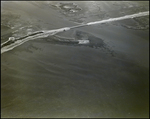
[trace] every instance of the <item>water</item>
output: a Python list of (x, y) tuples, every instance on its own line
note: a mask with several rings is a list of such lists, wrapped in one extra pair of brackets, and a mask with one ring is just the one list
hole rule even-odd
[[(149, 25), (149, 16), (137, 17), (133, 19), (129, 19), (93, 25), (75, 28), (69, 30), (65, 32), (60, 32), (56, 34), (53, 30), (63, 30), (66, 26), (70, 27), (92, 22), (106, 20), (110, 18), (117, 18), (121, 16), (130, 15), (140, 12), (149, 11), (149, 2), (142, 2), (142, 5), (137, 2), (127, 1), (111, 1), (97, 1), (87, 2), (69, 1), (75, 10), (75, 6), (82, 9), (75, 12), (69, 12), (67, 15), (63, 14), (67, 8), (62, 9), (50, 6), (52, 2), (47, 3), (47, 1), (9, 2), (5, 2), (4, 5), (2, 0), (2, 18), (3, 24), (12, 28), (11, 31), (6, 34), (8, 37), (15, 37), (17, 41), (19, 45), (12, 50), (7, 51), (1, 55), (1, 117), (4, 118), (56, 118), (74, 118), (83, 118), (87, 117), (92, 118), (127, 118), (136, 118), (149, 117), (149, 29), (137, 29), (136, 21), (138, 23), (140, 28), (145, 25)], [(122, 25), (134, 26), (136, 29), (127, 28)], [(21, 45), (19, 44), (22, 40), (26, 41)], [(44, 38), (42, 32), (47, 33)], [(54, 35), (49, 35), (49, 31)], [(7, 49), (11, 48), (9, 44)], [(65, 1), (63, 5), (66, 6)], [(2, 29), (4, 34), (6, 32)], [(74, 15), (73, 17), (68, 15)], [(132, 7), (127, 6), (132, 5)]]
[[(28, 42), (27, 41), (39, 38), (47, 37), (47, 36), (56, 34), (57, 33), (70, 30), (71, 29), (85, 26), (89, 25), (100, 24), (109, 22), (123, 20), (132, 18), (145, 16), (149, 15), (149, 11), (145, 12), (141, 12), (136, 14), (123, 16), (124, 17), (113, 18), (109, 18), (111, 19), (104, 20), (93, 22), (92, 22), (85, 24), (76, 26), (63, 28), (54, 30), (44, 31), (42, 32), (45, 32), (37, 35), (32, 36), (30, 34), (29, 37), (26, 38), (15, 42), (15, 43), (8, 45), (10, 46), (2, 47), (1, 50), (1, 54), (10, 50), (11, 50), (16, 47), (24, 43), (24, 42)], [(84, 41), (79, 40), (79, 44), (85, 44), (90, 42), (88, 40), (84, 40)], [(1, 46), (6, 43), (7, 43), (7, 41), (2, 44), (1, 45)], [(39, 30), (38, 32), (40, 32)]]

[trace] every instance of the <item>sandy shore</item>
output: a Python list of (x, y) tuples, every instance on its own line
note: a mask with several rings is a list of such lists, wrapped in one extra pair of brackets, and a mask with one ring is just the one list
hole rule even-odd
[[(63, 33), (59, 33), (58, 36), (63, 37), (79, 39), (89, 38), (91, 44), (87, 45), (80, 45), (52, 42), (52, 37), (30, 41), (27, 42), (1, 55), (1, 111), (2, 117), (49, 117), (148, 117), (149, 113), (149, 41), (149, 28), (143, 23), (145, 18), (135, 23), (135, 20), (127, 20), (119, 22), (88, 26), (68, 31)], [(11, 28), (13, 26), (16, 31), (18, 27), (21, 29), (12, 34), (16, 36), (28, 34), (28, 29), (32, 29), (34, 31), (41, 29), (56, 29), (88, 22), (128, 14), (135, 12), (140, 12), (148, 10), (149, 6), (143, 2), (101, 2), (103, 3), (95, 2), (91, 3), (87, 2), (74, 2), (73, 9), (77, 7), (79, 11), (76, 13), (66, 12), (68, 10), (55, 7), (56, 2), (7, 2), (2, 3), (2, 14), (6, 14), (10, 11), (20, 16), (10, 22), (10, 27), (11, 31), (3, 31), (9, 38), (9, 33), (14, 32)], [(130, 28), (124, 27), (124, 25), (133, 27), (135, 28)], [(142, 27), (144, 29), (138, 29)]]

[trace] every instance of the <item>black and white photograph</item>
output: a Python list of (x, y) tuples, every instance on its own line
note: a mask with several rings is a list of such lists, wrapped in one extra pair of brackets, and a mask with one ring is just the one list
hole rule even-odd
[(1, 118), (149, 118), (149, 1), (1, 1)]

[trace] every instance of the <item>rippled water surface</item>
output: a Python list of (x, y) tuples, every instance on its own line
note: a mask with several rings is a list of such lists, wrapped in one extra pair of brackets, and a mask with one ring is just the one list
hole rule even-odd
[[(5, 53), (1, 54), (1, 113), (2, 117), (54, 117), (122, 117), (148, 117), (149, 111), (149, 29), (149, 16), (148, 16), (102, 24), (96, 24), (92, 26), (87, 26), (80, 28), (73, 29), (50, 36), (44, 38), (40, 38), (29, 41)], [(84, 2), (74, 1), (61, 2), (57, 1), (33, 2), (9, 1), (11, 2), (2, 2), (1, 13), (1, 43), (7, 41), (9, 37), (13, 37), (18, 38), (32, 34), (34, 32), (42, 30), (50, 30), (74, 26), (83, 23), (91, 22), (133, 14), (141, 12), (149, 11), (148, 1), (146, 2), (111, 1), (93, 2), (88, 1)]]

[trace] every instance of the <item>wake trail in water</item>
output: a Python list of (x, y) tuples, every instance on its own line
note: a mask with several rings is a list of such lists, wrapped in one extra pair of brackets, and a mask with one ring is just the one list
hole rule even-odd
[[(81, 27), (88, 26), (96, 24), (100, 24), (110, 22), (122, 20), (128, 19), (132, 18), (145, 16), (149, 15), (149, 11), (145, 11), (147, 12), (141, 12), (136, 14), (128, 15), (122, 17), (112, 18), (104, 20), (99, 21), (91, 22), (88, 23), (75, 26), (62, 28), (60, 29), (52, 30), (38, 31), (35, 33), (33, 33), (27, 36), (25, 36), (21, 38), (17, 39), (12, 39), (14, 40), (9, 39), (9, 40), (1, 44), (1, 54), (8, 51), (13, 49), (18, 46), (30, 40), (34, 40), (34, 39), (47, 37), (51, 35), (54, 35), (60, 32), (68, 31), (68, 30)], [(83, 41), (79, 40), (79, 42), (78, 40), (79, 44), (89, 43), (89, 41)]]

